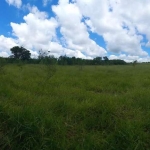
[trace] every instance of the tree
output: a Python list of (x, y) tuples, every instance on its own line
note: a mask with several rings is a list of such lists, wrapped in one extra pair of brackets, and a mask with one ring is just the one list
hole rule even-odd
[(52, 55), (50, 55), (50, 51), (44, 51), (41, 49), (40, 51), (39, 49), (39, 54), (38, 59), (40, 63), (45, 64), (52, 64), (50, 65), (54, 64), (53, 65), (57, 63), (57, 58), (56, 58)]
[(100, 65), (102, 61), (102, 57), (97, 57), (93, 59), (94, 64), (96, 65)]
[(40, 59), (40, 60), (45, 58), (49, 56), (49, 54), (47, 54), (51, 51), (44, 51), (41, 49), (40, 51), (39, 49), (39, 54), (38, 59)]
[(67, 61), (67, 56), (65, 54), (64, 56), (60, 56), (58, 59), (58, 64), (63, 65), (67, 65), (68, 64)]
[(133, 63), (134, 68), (137, 63), (137, 60), (136, 60), (134, 61), (133, 62)]
[(26, 60), (30, 59), (31, 55), (30, 51), (26, 49), (23, 47), (16, 46), (10, 49), (10, 50), (13, 55), (10, 56), (14, 58), (16, 59), (25, 60)]
[(105, 56), (103, 57), (104, 61), (108, 61), (109, 60), (107, 56)]

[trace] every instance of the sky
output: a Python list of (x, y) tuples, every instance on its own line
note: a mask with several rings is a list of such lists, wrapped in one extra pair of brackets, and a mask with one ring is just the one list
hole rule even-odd
[(40, 49), (45, 52), (50, 51), (50, 55), (57, 57), (64, 55), (71, 57), (73, 56), (86, 59), (92, 59), (96, 57), (101, 57), (106, 56), (110, 59), (121, 59), (130, 62), (136, 60), (140, 62), (146, 62), (150, 61), (150, 0), (0, 0), (0, 57), (8, 57), (11, 55), (10, 48), (17, 46), (22, 46), (31, 51), (32, 58), (37, 58)]

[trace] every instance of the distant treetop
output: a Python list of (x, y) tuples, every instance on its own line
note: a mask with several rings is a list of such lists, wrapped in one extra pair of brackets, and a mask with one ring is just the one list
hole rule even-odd
[(24, 48), (24, 47), (15, 46), (10, 49), (10, 50), (13, 55), (9, 56), (12, 58), (23, 60), (27, 60), (30, 59), (31, 55), (30, 51)]

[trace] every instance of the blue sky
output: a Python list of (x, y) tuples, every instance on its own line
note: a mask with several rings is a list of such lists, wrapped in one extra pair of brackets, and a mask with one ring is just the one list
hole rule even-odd
[(10, 48), (17, 45), (19, 46), (23, 46), (31, 51), (32, 57), (38, 57), (38, 50), (51, 51), (51, 55), (58, 57), (65, 54), (71, 57), (73, 56), (87, 59), (91, 59), (98, 56), (107, 56), (111, 59), (122, 59), (129, 62), (136, 60), (145, 62), (150, 61), (149, 51), (150, 49), (150, 20), (149, 22), (150, 14), (150, 0), (137, 0), (135, 1), (127, 0), (78, 0), (11, 0), (0, 0), (0, 56), (7, 57), (10, 55)]

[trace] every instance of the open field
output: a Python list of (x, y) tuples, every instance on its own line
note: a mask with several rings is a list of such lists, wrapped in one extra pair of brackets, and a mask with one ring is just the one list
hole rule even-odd
[(79, 66), (55, 66), (33, 65), (7, 65), (0, 69), (0, 150), (149, 150), (150, 148), (150, 64), (139, 64), (134, 67), (129, 65), (121, 66), (83, 66), (82, 68)]

